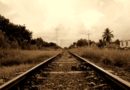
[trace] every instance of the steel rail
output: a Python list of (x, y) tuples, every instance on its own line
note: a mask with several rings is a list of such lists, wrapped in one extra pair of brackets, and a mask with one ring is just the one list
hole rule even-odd
[(103, 75), (108, 79), (109, 79), (110, 83), (114, 86), (118, 86), (116, 87), (114, 87), (119, 89), (122, 90), (130, 90), (130, 83), (126, 81), (111, 73), (98, 66), (91, 62), (89, 60), (82, 57), (78, 55), (71, 52), (69, 52), (70, 54), (79, 59), (86, 62), (87, 63), (92, 67), (94, 68), (92, 69), (94, 69)]
[(11, 80), (0, 86), (0, 90), (9, 90), (10, 89), (19, 83), (33, 74), (38, 70), (44, 65), (48, 62), (52, 60), (58, 56), (60, 55), (60, 53), (50, 58), (45, 60), (32, 68), (21, 74)]

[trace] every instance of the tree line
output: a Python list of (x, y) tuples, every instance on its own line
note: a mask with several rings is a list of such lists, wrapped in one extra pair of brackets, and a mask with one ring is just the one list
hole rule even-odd
[(101, 48), (108, 47), (114, 48), (118, 48), (120, 44), (120, 40), (118, 39), (114, 41), (112, 41), (112, 38), (114, 38), (114, 36), (112, 32), (109, 28), (106, 28), (105, 31), (104, 31), (101, 39), (99, 39), (99, 42), (95, 42), (90, 40), (84, 39), (80, 39), (69, 46), (69, 48), (78, 47), (89, 46), (93, 46)]
[(0, 48), (12, 48), (27, 49), (41, 49), (49, 47), (50, 49), (50, 47), (53, 48), (58, 48), (60, 47), (56, 44), (52, 42), (49, 43), (45, 41), (40, 37), (35, 39), (32, 38), (32, 32), (27, 29), (25, 25), (18, 25), (14, 24), (11, 22), (10, 21), (10, 20), (1, 15), (0, 16)]

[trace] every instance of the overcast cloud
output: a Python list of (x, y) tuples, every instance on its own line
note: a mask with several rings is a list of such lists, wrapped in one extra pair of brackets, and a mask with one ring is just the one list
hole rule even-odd
[[(36, 37), (42, 37), (44, 40), (49, 41), (56, 41), (56, 35), (58, 36), (58, 44), (62, 45), (63, 46), (67, 46), (73, 42), (74, 41), (81, 38), (87, 38), (87, 36), (83, 33), (90, 33), (90, 38), (93, 40), (98, 41), (98, 39), (100, 39), (105, 28), (110, 28), (113, 32), (116, 40), (117, 38), (122, 40), (126, 39), (130, 39), (130, 0), (0, 0), (0, 14), (1, 14), (8, 18), (13, 22), (17, 24), (25, 24), (29, 30), (33, 32), (33, 36)], [(56, 34), (56, 29), (57, 29), (58, 34)]]

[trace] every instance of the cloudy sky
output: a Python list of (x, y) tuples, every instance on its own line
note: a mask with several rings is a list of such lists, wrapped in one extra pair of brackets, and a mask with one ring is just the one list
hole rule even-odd
[(25, 24), (28, 29), (33, 32), (33, 36), (34, 38), (38, 37), (42, 37), (44, 40), (49, 41), (54, 41), (54, 42), (58, 41), (58, 44), (63, 46), (67, 46), (73, 42), (74, 41), (81, 38), (87, 38), (87, 34), (89, 31), (90, 35), (90, 39), (97, 41), (100, 39), (105, 28), (109, 27), (115, 36), (115, 39), (122, 39), (120, 40), (130, 39), (130, 0), (0, 0), (0, 14), (10, 19), (11, 22), (22, 25)]

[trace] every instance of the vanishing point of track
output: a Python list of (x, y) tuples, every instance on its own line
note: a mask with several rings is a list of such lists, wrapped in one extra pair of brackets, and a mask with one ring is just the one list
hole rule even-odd
[(0, 90), (130, 90), (130, 83), (127, 82), (114, 75), (97, 66), (89, 61), (79, 56), (69, 52), (65, 51), (66, 52), (61, 53), (50, 58), (46, 60), (27, 71), (13, 79), (1, 86), (0, 85)]

